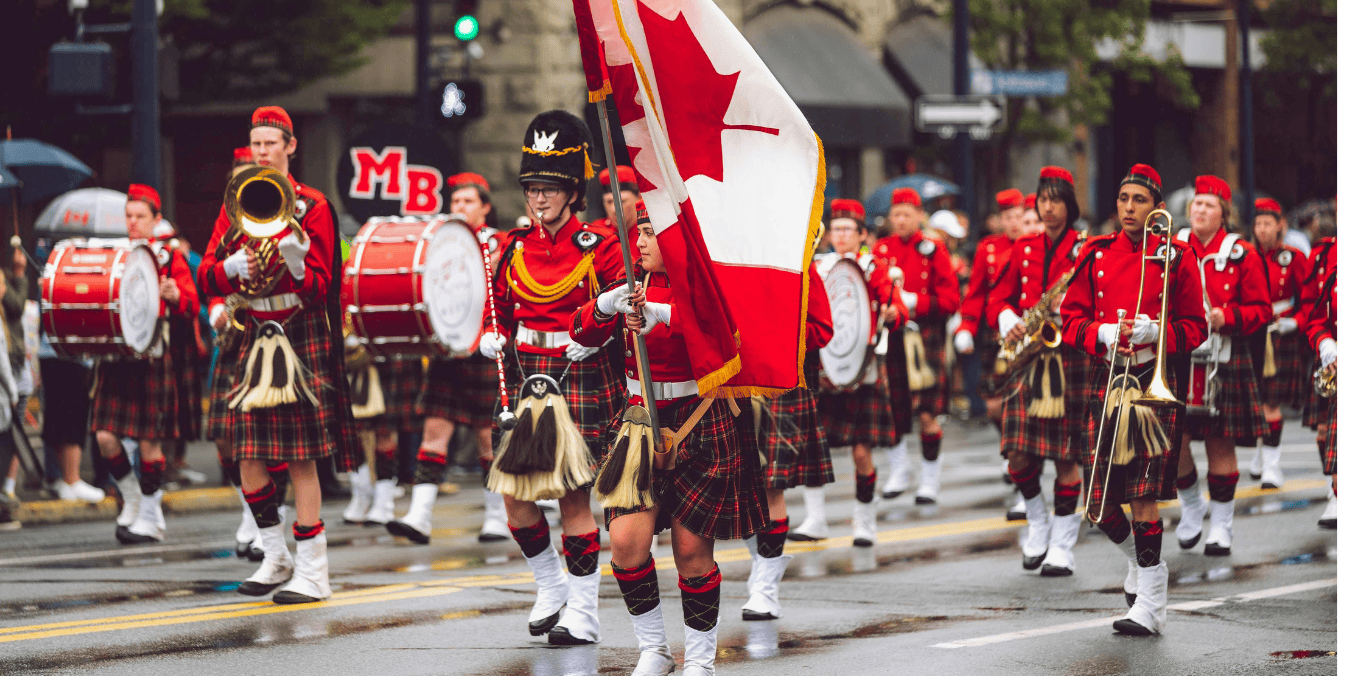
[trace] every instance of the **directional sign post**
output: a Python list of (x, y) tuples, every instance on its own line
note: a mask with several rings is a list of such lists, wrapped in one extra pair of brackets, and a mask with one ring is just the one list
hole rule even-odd
[(943, 138), (952, 138), (959, 130), (968, 132), (977, 140), (989, 138), (992, 132), (1004, 130), (1006, 121), (1006, 103), (1004, 97), (972, 95), (968, 96), (921, 96), (916, 101), (916, 127), (919, 132), (937, 133)]

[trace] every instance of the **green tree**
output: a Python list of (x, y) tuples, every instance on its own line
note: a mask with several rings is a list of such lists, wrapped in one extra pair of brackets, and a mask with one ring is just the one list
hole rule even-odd
[(1336, 44), (1337, 36), (1336, 13), (1336, 0), (1273, 0), (1261, 15), (1269, 30), (1260, 43), (1267, 60), (1264, 71), (1285, 79), (1290, 78), (1301, 90), (1315, 92), (1320, 103), (1333, 103), (1336, 95)]
[[(1011, 98), (1007, 132), (999, 138), (997, 155), (1002, 179), (1007, 174), (1008, 158), (1015, 141), (1070, 143), (1075, 124), (1091, 126), (1103, 124), (1112, 105), (1111, 92), (1114, 73), (1122, 73), (1139, 82), (1159, 82), (1177, 106), (1192, 110), (1201, 102), (1178, 50), (1172, 50), (1162, 62), (1143, 53), (1145, 31), (1150, 15), (1151, 0), (971, 0), (972, 50), (989, 68), (1007, 70), (1067, 69), (1068, 73), (1068, 95), (1056, 97), (1030, 97), (1026, 106), (1021, 98)], [(1105, 40), (1118, 44), (1118, 57), (1102, 63), (1096, 47)], [(1063, 110), (1070, 124), (1061, 123)]]

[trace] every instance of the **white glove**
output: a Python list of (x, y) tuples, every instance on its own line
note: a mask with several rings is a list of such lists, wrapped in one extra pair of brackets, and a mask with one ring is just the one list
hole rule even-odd
[(1012, 329), (1020, 324), (1021, 320), (1020, 316), (1010, 309), (1006, 307), (998, 316), (998, 328), (999, 332), (1003, 338), (1007, 336)]
[(1134, 345), (1150, 344), (1155, 343), (1159, 335), (1159, 326), (1154, 322), (1145, 314), (1139, 314), (1133, 325), (1133, 330), (1129, 341)]
[(904, 304), (907, 308), (910, 314), (915, 312), (918, 299), (918, 294), (911, 292), (901, 291), (900, 296)]
[(649, 302), (645, 302), (642, 312), (644, 321), (644, 327), (640, 330), (639, 335), (646, 335), (652, 331), (659, 322), (670, 326), (672, 309), (670, 304)]
[(1101, 324), (1098, 334), (1098, 338), (1099, 342), (1106, 345), (1110, 353), (1113, 353), (1117, 346), (1119, 334), (1118, 329), (1119, 325), (1116, 323), (1106, 323)]
[(502, 355), (503, 349), (506, 344), (506, 339), (495, 332), (484, 333), (480, 340), (479, 347), (480, 354), (487, 358), (496, 360)]
[(570, 343), (565, 350), (565, 356), (572, 361), (576, 362), (584, 360), (597, 353), (600, 348), (596, 347), (589, 347), (581, 345), (577, 343)]
[(248, 260), (246, 252), (241, 248), (225, 259), (222, 263), (224, 271), (229, 279), (239, 278), (246, 281), (250, 279), (248, 268)]
[(1334, 363), (1337, 359), (1337, 342), (1332, 338), (1325, 338), (1318, 344), (1318, 352), (1321, 360), (1322, 368)]
[(961, 330), (956, 333), (954, 337), (954, 346), (957, 351), (964, 354), (970, 354), (974, 349), (974, 342), (972, 334), (966, 330)]
[(1289, 317), (1282, 317), (1277, 319), (1276, 326), (1276, 331), (1281, 335), (1287, 335), (1297, 330), (1298, 326), (1295, 318)]
[(303, 244), (293, 232), (281, 239), (277, 245), (279, 253), (281, 254), (292, 277), (298, 281), (303, 280), (305, 275), (305, 259), (310, 247), (310, 241), (308, 237)]
[(620, 313), (628, 313), (632, 311), (629, 300), (630, 293), (628, 285), (622, 284), (597, 296), (596, 309), (603, 314), (612, 315)]
[(218, 304), (211, 307), (209, 314), (209, 324), (214, 327), (220, 317), (224, 314), (226, 309), (224, 304)]

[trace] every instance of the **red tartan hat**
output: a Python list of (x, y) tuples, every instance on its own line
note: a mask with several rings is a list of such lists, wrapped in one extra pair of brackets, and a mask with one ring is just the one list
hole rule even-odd
[(263, 106), (254, 111), (251, 122), (251, 128), (266, 126), (279, 128), (289, 135), (294, 135), (293, 124), (288, 114), (283, 108), (276, 106)]
[(1195, 191), (1196, 195), (1203, 195), (1210, 194), (1218, 196), (1221, 200), (1230, 201), (1232, 196), (1231, 190), (1228, 184), (1222, 179), (1216, 176), (1208, 175), (1201, 175), (1196, 178), (1195, 185)]
[(851, 218), (862, 223), (864, 221), (865, 211), (862, 203), (856, 200), (848, 199), (833, 199), (830, 205), (831, 218)]
[[(634, 169), (624, 165), (618, 167), (616, 172), (619, 180), (619, 185), (621, 190), (627, 190), (636, 194), (639, 194), (637, 179)], [(604, 169), (598, 174), (598, 179), (603, 189), (609, 189), (611, 184), (609, 169)]]
[(1144, 164), (1134, 164), (1127, 175), (1120, 184), (1120, 186), (1129, 183), (1134, 183), (1148, 188), (1159, 201), (1161, 196), (1161, 180), (1158, 172), (1148, 165)]
[(1040, 179), (1060, 179), (1066, 181), (1074, 186), (1074, 179), (1071, 173), (1067, 170), (1061, 167), (1055, 166), (1046, 166), (1041, 169), (1040, 174)]
[(149, 186), (141, 184), (131, 184), (127, 191), (129, 201), (141, 201), (145, 202), (152, 207), (154, 211), (159, 212), (161, 209), (161, 200), (157, 191), (153, 188)]
[(922, 202), (919, 194), (914, 188), (899, 188), (894, 190), (892, 194), (891, 205), (906, 204), (911, 204), (922, 209)]
[(1281, 218), (1282, 214), (1282, 210), (1280, 204), (1275, 200), (1271, 198), (1260, 198), (1255, 201), (1256, 216), (1267, 213), (1272, 215), (1277, 218)]
[(235, 148), (232, 163), (232, 168), (247, 164), (251, 164), (253, 161), (252, 151), (250, 147), (246, 146), (246, 147)]
[(486, 192), (491, 192), (489, 185), (486, 179), (478, 174), (470, 172), (464, 172), (452, 176), (447, 179), (447, 184), (451, 187), (453, 191), (470, 186), (475, 186), (480, 188)]
[(1024, 197), (1024, 195), (1017, 189), (1012, 189), (1002, 190), (996, 194), (996, 200), (999, 207), (1002, 210), (1019, 207)]
[(1036, 209), (1037, 193), (1030, 193), (1024, 197), (1023, 205), (1025, 210), (1031, 210)]

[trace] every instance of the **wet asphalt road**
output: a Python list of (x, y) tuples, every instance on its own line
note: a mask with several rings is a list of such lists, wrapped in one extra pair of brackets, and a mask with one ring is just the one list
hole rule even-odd
[[(941, 505), (920, 510), (907, 495), (881, 509), (881, 544), (869, 550), (849, 545), (852, 484), (838, 482), (827, 489), (833, 539), (820, 543), (796, 543), (782, 592), (784, 618), (775, 622), (741, 622), (749, 560), (742, 543), (720, 543), (716, 553), (725, 576), (718, 671), (722, 674), (1128, 674), (1335, 673), (1337, 533), (1314, 525), (1327, 501), (1311, 432), (1287, 425), (1284, 490), (1264, 493), (1242, 472), (1232, 557), (1216, 558), (1179, 550), (1172, 533), (1178, 507), (1168, 507), (1164, 558), (1171, 570), (1170, 610), (1164, 636), (1140, 639), (1115, 635), (1108, 624), (1126, 610), (1120, 587), (1126, 563), (1105, 536), (1082, 534), (1072, 578), (1042, 578), (1021, 568), (1018, 546), (1022, 528), (1002, 518), (1012, 490), (1002, 482), (993, 430), (953, 424), (947, 436)], [(535, 597), (529, 571), (514, 544), (479, 545), (480, 494), (472, 487), (438, 501), (431, 546), (394, 542), (384, 531), (341, 524), (342, 503), (325, 504), (334, 599), (315, 606), (275, 606), (233, 592), (254, 565), (232, 557), (237, 511), (168, 518), (169, 538), (158, 546), (118, 547), (111, 523), (42, 526), (0, 535), (0, 674), (58, 673), (137, 674), (512, 674), (516, 675), (629, 674), (636, 652), (627, 613), (612, 579), (601, 581), (603, 641), (597, 647), (553, 648), (525, 631), (526, 613)], [(680, 660), (682, 616), (669, 544), (662, 537), (657, 551), (669, 637)], [(803, 514), (798, 490), (789, 492), (791, 524)], [(837, 476), (850, 476), (848, 456), (837, 454)], [(1241, 449), (1242, 469), (1252, 451)]]

